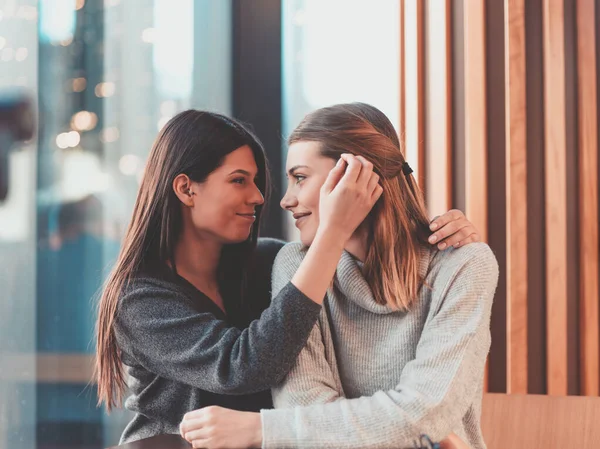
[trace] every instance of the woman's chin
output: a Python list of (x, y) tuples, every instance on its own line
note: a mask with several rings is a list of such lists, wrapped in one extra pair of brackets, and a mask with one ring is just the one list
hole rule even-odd
[(313, 234), (309, 235), (305, 235), (302, 232), (300, 236), (300, 241), (304, 247), (310, 247), (314, 240), (314, 236)]
[(223, 239), (226, 241), (223, 243), (228, 244), (237, 244), (242, 243), (246, 241), (250, 238), (251, 232), (251, 230), (245, 233), (236, 233), (232, 235), (229, 235)]

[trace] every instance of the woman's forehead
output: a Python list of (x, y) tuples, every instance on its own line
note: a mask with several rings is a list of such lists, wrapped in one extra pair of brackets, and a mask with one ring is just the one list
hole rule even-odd
[(247, 144), (230, 153), (224, 158), (222, 166), (223, 170), (227, 170), (233, 167), (250, 171), (257, 172), (257, 166), (255, 158), (251, 148)]
[(334, 162), (332, 159), (322, 156), (319, 143), (312, 141), (299, 141), (290, 145), (288, 149), (286, 165), (286, 171), (288, 171), (294, 167), (299, 166), (309, 167), (314, 169), (318, 169), (322, 167), (326, 168), (331, 166)]

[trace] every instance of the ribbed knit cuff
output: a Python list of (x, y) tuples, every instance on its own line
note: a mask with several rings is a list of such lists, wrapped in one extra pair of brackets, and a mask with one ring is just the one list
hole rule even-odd
[(263, 438), (262, 449), (291, 449), (297, 447), (296, 434), (294, 427), (295, 417), (295, 413), (294, 409), (261, 409), (262, 434)]

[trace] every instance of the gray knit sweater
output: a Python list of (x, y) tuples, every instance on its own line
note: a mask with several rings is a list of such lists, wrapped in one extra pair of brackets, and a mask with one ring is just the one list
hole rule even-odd
[(267, 390), (281, 381), (295, 362), (318, 318), (321, 306), (310, 300), (291, 283), (278, 290), (269, 307), (271, 269), (275, 255), (284, 243), (271, 239), (260, 239), (255, 254), (254, 267), (251, 273), (246, 307), (233, 307), (240, 302), (237, 297), (225, 297), (226, 315), (205, 295), (184, 279), (171, 273), (160, 273), (138, 277), (120, 298), (115, 330), (123, 361), (127, 368), (130, 394), (124, 406), (136, 414), (122, 435), (121, 444), (161, 434), (179, 434), (179, 423), (186, 412), (212, 405), (240, 410), (255, 411), (272, 405)]
[[(346, 252), (339, 262), (333, 287), (329, 290), (325, 307), (294, 367), (282, 384), (272, 391), (276, 410), (262, 410), (263, 448), (409, 448), (424, 432), (437, 442), (453, 432), (475, 449), (485, 448), (480, 428), (482, 384), (485, 361), (490, 345), (490, 313), (498, 276), (498, 267), (494, 255), (487, 245), (479, 243), (442, 252), (423, 248), (420, 271), (428, 287), (423, 287), (413, 308), (407, 313), (395, 311), (387, 306), (376, 304), (362, 273), (360, 263)], [(277, 293), (293, 275), (303, 258), (301, 244), (295, 243), (286, 246), (276, 258), (273, 275), (273, 294)]]

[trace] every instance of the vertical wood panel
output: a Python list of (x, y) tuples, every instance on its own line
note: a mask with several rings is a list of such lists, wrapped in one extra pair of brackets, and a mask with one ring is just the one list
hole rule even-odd
[(399, 43), (400, 41), (399, 50), (400, 51), (399, 60), (400, 67), (399, 74), (399, 121), (398, 128), (401, 147), (404, 152), (405, 158), (407, 157), (406, 138), (406, 85), (405, 42), (405, 0), (400, 0), (399, 9)]
[(423, 84), (424, 77), (423, 14), (423, 0), (404, 0), (404, 80), (405, 86), (404, 93), (406, 129), (405, 137), (406, 141), (406, 158), (413, 168), (420, 187), (425, 188), (424, 178), (425, 172), (424, 131), (424, 106), (425, 102)]
[(464, 6), (464, 14), (465, 72), (465, 118), (466, 206), (466, 214), (480, 232), (482, 236), (482, 240), (487, 242), (488, 221), (487, 188), (487, 138), (486, 83), (485, 18), (485, 3), (481, 1), (471, 2), (467, 1)]
[(507, 393), (527, 393), (527, 360), (528, 356), (527, 307), (528, 282), (527, 275), (528, 258), (527, 245), (527, 155), (526, 88), (525, 19), (525, 0), (505, 0), (505, 64), (506, 76), (505, 80), (506, 102), (506, 181), (507, 213)]
[[(465, 182), (466, 186), (465, 213), (477, 228), (481, 234), (483, 242), (487, 242), (488, 224), (487, 193), (488, 189), (487, 156), (487, 133), (486, 88), (485, 1), (464, 3), (464, 31), (465, 123)], [(488, 390), (489, 381), (488, 376), (490, 364), (486, 364), (484, 383), (484, 391)]]
[(546, 223), (547, 321), (546, 341), (548, 370), (548, 393), (552, 395), (567, 395), (567, 253), (566, 236), (567, 230), (566, 209), (566, 146), (565, 93), (564, 14), (564, 0), (543, 0), (544, 62), (545, 142), (545, 187)]
[(528, 230), (527, 235), (528, 267), (528, 328), (528, 394), (547, 394), (547, 363), (545, 346), (546, 336), (546, 293), (545, 262), (544, 150), (544, 106), (543, 59), (543, 8), (541, 0), (526, 0), (525, 5), (526, 29), (526, 66), (527, 90), (526, 94), (527, 112), (527, 210)]
[(599, 395), (599, 316), (598, 305), (599, 297), (598, 274), (599, 263), (598, 242), (598, 165), (596, 57), (595, 6), (594, 0), (577, 0), (578, 98), (579, 173), (579, 239), (580, 273), (579, 277), (580, 293), (580, 332), (581, 394), (595, 396)]
[(452, 208), (452, 139), (451, 94), (452, 88), (451, 81), (452, 77), (451, 62), (451, 15), (450, 0), (430, 0), (426, 3), (426, 34), (425, 38), (426, 48), (425, 54), (426, 62), (426, 140), (425, 144), (426, 152), (426, 164), (425, 189), (427, 205), (431, 215), (439, 215)]
[(486, 53), (491, 56), (486, 60), (487, 104), (488, 192), (489, 209), (488, 214), (488, 241), (496, 256), (500, 270), (498, 285), (492, 309), (491, 327), (492, 343), (489, 358), (489, 392), (506, 392), (506, 365), (507, 355), (506, 321), (506, 275), (507, 271), (506, 256), (506, 176), (505, 85), (505, 48), (504, 2), (495, 0), (486, 0)]

